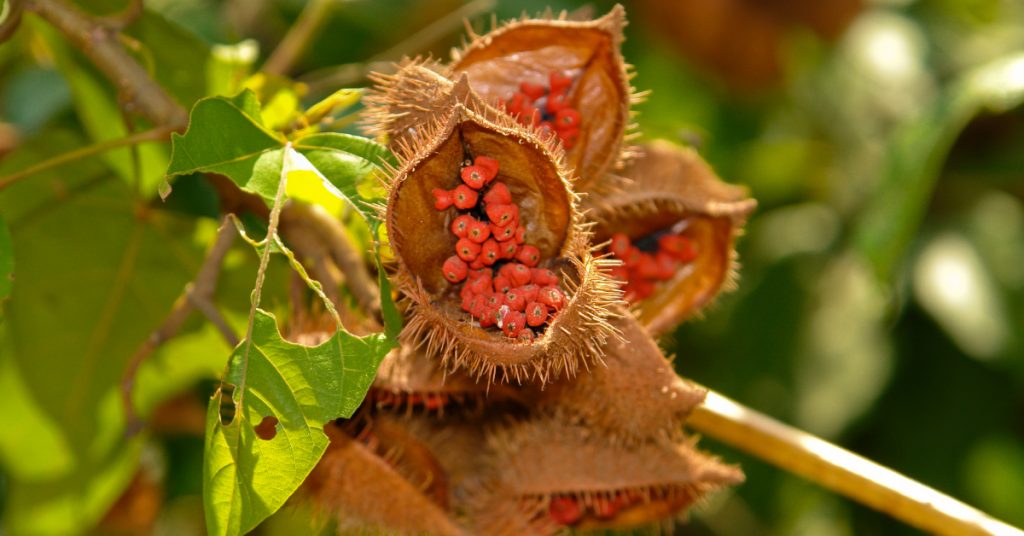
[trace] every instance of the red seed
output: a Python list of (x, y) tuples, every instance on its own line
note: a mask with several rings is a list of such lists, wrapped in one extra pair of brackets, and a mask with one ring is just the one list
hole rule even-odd
[(659, 274), (658, 265), (653, 255), (648, 253), (640, 253), (640, 259), (633, 268), (632, 268), (635, 274), (644, 279), (657, 279)]
[(513, 266), (514, 263), (507, 263), (500, 267), (497, 272), (499, 276), (505, 277), (511, 281), (511, 273), (514, 267)]
[(477, 270), (482, 269), (486, 266), (484, 263), (482, 258), (478, 256), (478, 257), (468, 265), (471, 270)]
[(456, 253), (463, 261), (470, 262), (477, 258), (481, 250), (481, 246), (478, 244), (473, 242), (467, 238), (460, 238), (456, 244)]
[(522, 226), (517, 229), (515, 239), (516, 244), (525, 244), (525, 234), (526, 230), (524, 226)]
[(563, 147), (568, 150), (574, 147), (578, 141), (579, 137), (579, 128), (566, 128), (558, 131), (559, 136), (561, 139)]
[(466, 312), (471, 312), (472, 308), (472, 300), (477, 296), (469, 288), (468, 286), (464, 286), (460, 292), (461, 301), (460, 306), (461, 309)]
[(655, 261), (658, 269), (657, 278), (658, 280), (665, 281), (671, 279), (677, 271), (681, 262), (666, 251), (659, 251), (655, 256)]
[(663, 250), (682, 262), (691, 262), (697, 258), (698, 253), (692, 240), (684, 236), (671, 234), (667, 234), (660, 237), (658, 240), (659, 249)]
[(570, 77), (556, 71), (552, 71), (549, 75), (549, 84), (551, 93), (561, 93), (567, 90), (571, 85), (574, 80)]
[(520, 91), (530, 99), (535, 101), (543, 97), (547, 92), (547, 88), (542, 85), (525, 82), (520, 84)]
[(487, 183), (491, 181), (496, 177), (499, 170), (499, 163), (496, 159), (486, 156), (481, 155), (474, 158), (474, 165), (482, 168), (486, 171), (485, 175)]
[(459, 209), (467, 210), (476, 206), (479, 197), (477, 192), (466, 185), (463, 184), (456, 187), (452, 192), (452, 196), (454, 204)]
[(579, 521), (583, 514), (581, 507), (575, 499), (570, 497), (555, 497), (551, 499), (549, 506), (549, 517), (556, 523), (562, 525), (572, 525)]
[(532, 327), (537, 327), (543, 325), (547, 320), (549, 313), (549, 309), (545, 304), (535, 301), (533, 301), (526, 305), (525, 312), (527, 324)]
[(541, 120), (537, 126), (540, 133), (543, 138), (547, 138), (556, 133), (555, 126), (553, 122), (546, 120)]
[(547, 101), (547, 109), (549, 113), (557, 115), (560, 111), (571, 106), (571, 103), (568, 96), (563, 93), (558, 93), (552, 92)]
[(487, 296), (483, 294), (476, 294), (470, 301), (469, 311), (472, 316), (479, 319), (486, 311), (488, 304)]
[(505, 103), (505, 108), (507, 112), (514, 115), (520, 113), (522, 110), (523, 106), (527, 104), (527, 95), (517, 92)]
[(631, 239), (624, 233), (615, 233), (611, 238), (611, 242), (608, 250), (616, 257), (623, 259), (625, 258), (631, 246)]
[(467, 236), (468, 230), (471, 223), (476, 220), (471, 216), (467, 214), (463, 214), (454, 219), (450, 227), (451, 232), (458, 237), (462, 238)]
[(497, 322), (498, 309), (496, 308), (484, 310), (477, 318), (481, 327), (485, 328), (495, 326)]
[(518, 288), (518, 290), (524, 297), (527, 303), (531, 302), (536, 301), (540, 288), (537, 284), (530, 284), (524, 285)]
[(550, 270), (538, 268), (531, 269), (531, 281), (541, 287), (557, 284), (559, 281), (557, 276), (552, 272)]
[(520, 246), (516, 244), (514, 240), (507, 240), (509, 241), (499, 242), (499, 245), (501, 249), (501, 258), (507, 260), (514, 259), (519, 251)]
[(509, 276), (513, 286), (521, 286), (531, 283), (532, 275), (530, 268), (520, 263), (509, 263), (512, 267)]
[(520, 248), (519, 252), (516, 256), (517, 260), (529, 267), (534, 267), (539, 263), (540, 257), (540, 252), (535, 246), (529, 245), (525, 245)]
[(507, 292), (512, 289), (512, 285), (510, 279), (504, 276), (499, 275), (493, 279), (493, 290), (496, 292), (503, 293)]
[(522, 312), (516, 311), (511, 311), (504, 316), (501, 327), (506, 336), (513, 338), (518, 337), (525, 324), (525, 316)]
[(522, 329), (516, 339), (521, 342), (531, 342), (535, 339), (535, 335), (531, 329)]
[(461, 168), (460, 176), (464, 183), (474, 190), (479, 190), (484, 187), (484, 186), (487, 181), (487, 171), (476, 165)]
[(486, 266), (493, 265), (500, 257), (500, 249), (497, 242), (492, 237), (483, 243), (479, 258), (481, 258)]
[(485, 206), (485, 211), (490, 221), (495, 224), (500, 226), (504, 226), (514, 221), (518, 220), (519, 212), (518, 206), (511, 204), (489, 204)]
[(538, 301), (550, 307), (555, 310), (560, 310), (565, 305), (566, 299), (564, 293), (556, 287), (552, 286), (548, 286), (541, 289), (538, 296)]
[(494, 292), (486, 294), (487, 303), (489, 307), (494, 308), (498, 308), (505, 304), (504, 293)]
[(495, 204), (499, 205), (504, 204), (511, 204), (512, 200), (512, 196), (505, 183), (501, 182), (496, 182), (491, 187), (489, 191), (484, 196), (484, 202), (488, 205)]
[(609, 271), (609, 275), (614, 278), (620, 281), (624, 282), (629, 280), (629, 270), (624, 266), (614, 266)]
[(505, 304), (515, 311), (523, 311), (526, 306), (526, 302), (524, 296), (515, 289), (511, 289), (505, 293)]
[(456, 283), (460, 282), (466, 278), (468, 273), (468, 267), (464, 261), (457, 256), (453, 255), (446, 260), (443, 265), (443, 274), (446, 280), (452, 283)]
[(555, 117), (554, 121), (556, 129), (561, 130), (572, 128), (578, 128), (580, 123), (580, 113), (573, 108), (567, 107), (559, 110)]
[(608, 519), (613, 517), (617, 513), (618, 509), (613, 499), (611, 499), (600, 497), (595, 497), (593, 504), (594, 515), (601, 519)]
[(445, 210), (453, 204), (453, 198), (451, 192), (445, 190), (440, 188), (436, 188), (432, 190), (432, 194), (435, 198), (435, 202), (434, 205), (436, 210)]
[(473, 293), (480, 294), (491, 291), (492, 277), (490, 269), (484, 270), (475, 270), (469, 274), (466, 288), (470, 288)]
[(519, 122), (528, 125), (535, 126), (539, 123), (541, 116), (540, 111), (535, 107), (531, 105), (524, 105), (519, 115)]
[(654, 290), (654, 284), (649, 281), (641, 279), (632, 282), (631, 284), (634, 295), (633, 301), (641, 300), (646, 298), (652, 294)]
[(466, 237), (473, 242), (480, 244), (485, 242), (490, 236), (490, 226), (485, 222), (473, 219), (468, 225)]
[(634, 246), (630, 246), (625, 255), (621, 257), (625, 266), (628, 268), (632, 269), (637, 266), (642, 258), (643, 252)]
[(491, 224), (490, 227), (491, 234), (494, 239), (500, 242), (508, 241), (514, 245), (514, 240), (512, 240), (518, 227), (517, 222), (513, 221), (507, 224), (502, 226), (495, 224)]

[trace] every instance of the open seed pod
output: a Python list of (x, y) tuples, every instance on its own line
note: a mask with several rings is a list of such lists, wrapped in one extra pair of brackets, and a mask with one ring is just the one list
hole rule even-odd
[(743, 476), (738, 468), (721, 464), (718, 460), (698, 451), (690, 440), (676, 443), (662, 441), (645, 443), (629, 447), (620, 444), (599, 431), (571, 425), (552, 419), (521, 422), (493, 432), (488, 437), (491, 477), (465, 495), (470, 498), (471, 525), (474, 531), (485, 534), (552, 534), (567, 529), (624, 528), (655, 524), (677, 516), (714, 489), (742, 482)]
[(589, 249), (589, 233), (583, 228), (559, 148), (542, 140), (507, 116), (486, 107), (474, 112), (459, 99), (469, 91), (464, 79), (454, 85), (449, 109), (420, 134), (414, 144), (399, 153), (403, 163), (393, 173), (385, 215), (387, 230), (397, 267), (394, 280), (408, 307), (403, 341), (425, 344), (427, 355), (436, 356), (449, 368), (465, 368), (474, 378), (521, 382), (533, 378), (544, 384), (555, 375), (573, 375), (579, 366), (599, 359), (602, 346), (614, 332), (607, 320), (620, 296), (618, 288), (599, 267), (607, 262), (593, 259)]
[(369, 78), (374, 84), (363, 99), (366, 109), (363, 114), (362, 124), (367, 134), (383, 139), (394, 152), (428, 142), (424, 137), (430, 133), (430, 126), (442, 115), (449, 111), (454, 102), (460, 102), (475, 110), (486, 105), (469, 87), (467, 78), (456, 96), (453, 81), (447, 78), (447, 68), (436, 60), (421, 58), (405, 59), (396, 65), (396, 72), (390, 74), (378, 72), (370, 73)]
[(409, 345), (404, 345), (390, 352), (383, 360), (367, 397), (367, 402), (378, 411), (409, 414), (427, 413), (442, 418), (453, 412), (479, 414), (488, 405), (504, 404), (527, 405), (536, 394), (504, 384), (489, 386), (476, 382), (462, 370), (447, 371), (439, 365), (437, 361), (428, 357), (422, 350)]
[(625, 23), (625, 10), (618, 5), (602, 18), (590, 21), (569, 21), (564, 12), (558, 17), (527, 18), (511, 21), (481, 36), (470, 33), (470, 43), (454, 52), (450, 66), (452, 78), (466, 72), (474, 89), (489, 103), (503, 105), (505, 110), (524, 123), (549, 127), (565, 145), (568, 165), (576, 170), (582, 185), (596, 180), (622, 160), (622, 144), (630, 124), (630, 104), (636, 100), (629, 83), (630, 75), (620, 52)]
[(677, 440), (681, 438), (683, 422), (695, 406), (703, 401), (706, 391), (679, 377), (656, 343), (634, 317), (627, 314), (614, 320), (613, 325), (622, 333), (622, 339), (608, 343), (604, 357), (604, 364), (593, 367), (570, 381), (559, 381), (549, 391), (549, 395), (537, 406), (542, 412), (559, 413), (589, 428), (596, 428), (607, 434), (613, 440), (631, 444), (658, 438)]
[(333, 423), (324, 428), (331, 441), (325, 454), (303, 485), (303, 491), (322, 513), (334, 516), (338, 523), (339, 533), (363, 532), (368, 533), (458, 535), (464, 533), (446, 512), (449, 494), (443, 472), (430, 453), (392, 423), (375, 424), (353, 439)]
[(637, 317), (652, 334), (661, 335), (700, 310), (722, 290), (733, 287), (736, 264), (734, 244), (756, 202), (748, 196), (743, 188), (722, 182), (693, 149), (678, 147), (662, 140), (644, 145), (622, 174), (632, 181), (625, 187), (614, 186), (615, 177), (607, 177), (593, 188), (584, 205), (589, 217), (595, 222), (595, 242), (611, 241), (608, 251), (625, 264), (612, 270), (614, 278), (626, 282), (624, 289), (626, 299), (634, 305)]

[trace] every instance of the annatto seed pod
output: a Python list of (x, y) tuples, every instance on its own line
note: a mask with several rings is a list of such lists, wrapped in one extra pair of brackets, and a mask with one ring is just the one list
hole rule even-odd
[(470, 523), (474, 530), (484, 534), (551, 534), (567, 529), (618, 529), (650, 524), (676, 516), (710, 492), (743, 481), (742, 471), (696, 450), (692, 441), (673, 443), (664, 441), (643, 443), (632, 447), (623, 446), (597, 430), (565, 424), (557, 420), (543, 419), (523, 422), (492, 432), (488, 438), (490, 476), (465, 494), (469, 499)]
[[(427, 354), (439, 357), (448, 368), (465, 368), (474, 378), (521, 382), (534, 377), (542, 384), (559, 374), (574, 375), (578, 367), (598, 360), (607, 338), (615, 333), (607, 320), (621, 295), (615, 283), (599, 268), (608, 262), (593, 259), (589, 247), (589, 234), (583, 227), (559, 148), (551, 140), (543, 141), (508, 116), (475, 100), (464, 76), (438, 101), (447, 103), (428, 126), (420, 126), (398, 154), (403, 163), (392, 172), (385, 215), (389, 240), (396, 259), (395, 282), (408, 304), (403, 341), (425, 344)], [(468, 214), (493, 228), (497, 225), (515, 225), (517, 232), (484, 239), (478, 257), (468, 262), (456, 255), (457, 234), (451, 228), (455, 219)], [(489, 180), (475, 197), (475, 206), (437, 208), (434, 192), (466, 188), (461, 169), (471, 165), (483, 166)], [(532, 291), (536, 283), (536, 300), (551, 308), (543, 323), (527, 324), (526, 314), (504, 303), (507, 291)], [(512, 196), (512, 205), (499, 211), (486, 210), (489, 190), (502, 183)], [(538, 261), (535, 269), (505, 256), (499, 242), (505, 244), (514, 239), (516, 248), (532, 246), (529, 262)]]
[(654, 335), (663, 334), (701, 309), (723, 290), (734, 287), (736, 260), (734, 244), (756, 202), (748, 197), (744, 189), (721, 181), (693, 149), (679, 147), (663, 141), (655, 141), (640, 148), (639, 155), (622, 173), (630, 181), (623, 186), (616, 177), (607, 176), (592, 188), (583, 205), (595, 224), (595, 242), (611, 241), (607, 251), (623, 262), (623, 266), (613, 269), (613, 276), (626, 283), (624, 290), (626, 299), (631, 302), (641, 323)]
[(462, 417), (468, 414), (480, 414), (485, 407), (501, 404), (524, 406), (531, 404), (536, 395), (508, 385), (500, 384), (489, 386), (475, 381), (462, 370), (446, 371), (439, 364), (419, 349), (409, 345), (403, 345), (389, 353), (382, 361), (365, 403), (372, 405), (376, 411), (407, 415), (424, 413), (443, 418), (454, 413)]
[(627, 130), (632, 129), (629, 105), (639, 100), (630, 86), (630, 75), (620, 52), (625, 23), (625, 10), (618, 5), (604, 17), (590, 21), (569, 21), (564, 12), (559, 17), (525, 18), (508, 22), (481, 36), (471, 33), (469, 43), (454, 52), (450, 68), (451, 78), (466, 72), (475, 91), (490, 104), (502, 104), (504, 109), (524, 123), (546, 128), (554, 132), (566, 148), (568, 165), (575, 169), (582, 185), (590, 183), (621, 162), (624, 155), (622, 146)]
[(658, 438), (676, 440), (682, 437), (683, 422), (695, 406), (703, 401), (706, 391), (679, 377), (656, 343), (634, 317), (626, 314), (612, 322), (622, 335), (621, 339), (608, 343), (604, 357), (604, 364), (593, 367), (569, 381), (560, 380), (548, 390), (549, 396), (538, 404), (538, 411), (562, 415), (588, 427), (599, 429), (613, 440), (629, 445)]
[[(446, 488), (443, 493), (436, 491), (439, 481), (444, 482), (439, 469), (426, 468), (432, 475), (429, 481), (418, 475), (403, 476), (395, 460), (387, 461), (387, 456), (408, 456), (413, 449), (408, 444), (382, 447), (372, 432), (364, 434), (363, 441), (348, 436), (335, 425), (331, 424), (324, 428), (331, 442), (324, 456), (305, 482), (302, 489), (318, 510), (333, 517), (338, 521), (339, 533), (384, 531), (389, 534), (422, 534), (459, 535), (464, 533), (445, 511), (447, 504), (439, 504), (438, 496), (445, 500), (448, 496)], [(375, 451), (386, 449), (391, 453), (383, 456)], [(410, 477), (420, 481), (415, 484)], [(406, 459), (405, 464), (414, 463)]]

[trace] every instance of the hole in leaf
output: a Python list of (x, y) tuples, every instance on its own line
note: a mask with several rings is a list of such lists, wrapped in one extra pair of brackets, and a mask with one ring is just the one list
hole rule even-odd
[(276, 427), (279, 421), (275, 416), (265, 416), (259, 424), (253, 428), (259, 438), (263, 440), (271, 440), (277, 435)]
[(221, 392), (220, 405), (219, 411), (221, 424), (228, 427), (234, 419), (236, 412), (236, 406), (233, 398), (233, 394), (235, 390), (235, 386), (231, 384), (225, 383), (220, 388)]

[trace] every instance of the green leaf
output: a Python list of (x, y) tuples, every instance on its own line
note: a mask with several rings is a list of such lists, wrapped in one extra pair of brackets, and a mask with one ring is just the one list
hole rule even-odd
[(2, 218), (0, 218), (0, 321), (4, 318), (2, 305), (4, 301), (9, 295), (12, 288), (14, 273), (14, 253), (12, 241), (9, 231), (6, 224)]
[[(335, 418), (348, 417), (357, 409), (372, 381), (377, 367), (390, 347), (385, 337), (378, 334), (360, 338), (340, 330), (320, 346), (309, 347), (284, 341), (272, 314), (257, 309), (250, 341), (242, 341), (232, 354), (225, 382), (235, 387), (229, 396), (222, 388), (215, 394), (208, 407), (204, 470), (204, 495), (208, 532), (213, 535), (246, 533), (283, 505), (318, 462), (329, 443), (322, 426)], [(263, 440), (254, 429), (269, 416), (277, 420), (272, 438)], [(221, 406), (231, 402), (234, 406), (234, 417), (228, 424), (222, 423)]]
[(1000, 112), (1019, 106), (1024, 99), (1024, 54), (1018, 54), (989, 63), (971, 71), (951, 85), (929, 109), (897, 131), (890, 145), (886, 170), (873, 201), (865, 210), (853, 237), (856, 246), (872, 263), (879, 278), (888, 281), (903, 257), (923, 218), (946, 156), (960, 132), (974, 116), (985, 110)]

